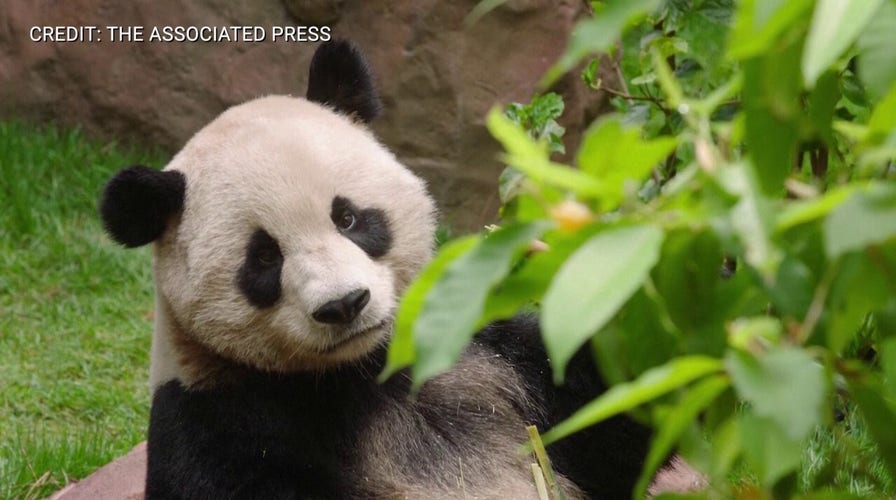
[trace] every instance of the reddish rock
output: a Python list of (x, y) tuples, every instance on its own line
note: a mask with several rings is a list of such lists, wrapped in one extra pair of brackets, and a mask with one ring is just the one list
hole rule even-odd
[(69, 485), (53, 494), (48, 500), (138, 500), (143, 499), (146, 473), (146, 443), (143, 442), (134, 447), (128, 454), (104, 466), (83, 480)]
[[(131, 2), (108, 0), (6, 0), (0, 4), (0, 117), (18, 117), (82, 127), (91, 134), (122, 141), (155, 144), (174, 152), (200, 127), (230, 105), (268, 93), (304, 93), (307, 66), (315, 43), (271, 42), (272, 27), (329, 22), (334, 35), (355, 40), (366, 52), (378, 77), (386, 112), (374, 125), (377, 134), (409, 165), (427, 179), (448, 221), (458, 229), (476, 229), (494, 218), (497, 209), (496, 180), (501, 167), (495, 159), (498, 148), (483, 126), (483, 116), (494, 104), (528, 100), (544, 72), (564, 48), (568, 34), (585, 3), (578, 0), (514, 0), (488, 14), (469, 29), (463, 21), (478, 1), (400, 0), (381, 2), (334, 0), (295, 1), (287, 0), (139, 0)], [(143, 26), (146, 39), (152, 26), (262, 26), (269, 40), (261, 43), (213, 43), (111, 42), (105, 26)], [(568, 101), (564, 121), (573, 142), (602, 96), (569, 82), (579, 77), (575, 75), (560, 85)], [(99, 26), (101, 40), (92, 43), (34, 42), (29, 39), (31, 26)]]
[[(71, 484), (53, 494), (48, 500), (139, 500), (143, 498), (146, 467), (146, 442), (139, 444), (124, 456), (106, 465), (82, 481)], [(665, 493), (683, 493), (703, 491), (707, 486), (706, 479), (681, 458), (675, 457), (668, 465), (658, 472), (649, 489), (649, 498)]]
[(294, 19), (300, 23), (307, 24), (331, 24), (337, 22), (344, 8), (345, 0), (284, 0), (285, 6)]

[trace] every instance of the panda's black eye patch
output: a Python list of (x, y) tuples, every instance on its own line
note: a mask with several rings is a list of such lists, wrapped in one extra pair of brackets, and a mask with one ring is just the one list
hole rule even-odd
[(252, 305), (261, 308), (265, 308), (273, 306), (281, 296), (281, 285), (280, 281), (283, 258), (281, 250), (276, 240), (269, 233), (259, 228), (251, 236), (246, 247), (244, 261), (238, 272), (237, 281), (240, 289)]
[(332, 200), (331, 219), (339, 231), (369, 255), (374, 258), (382, 257), (390, 250), (392, 242), (391, 232), (385, 212), (380, 209), (372, 208), (360, 209), (350, 200), (341, 196), (337, 196)]
[(260, 249), (255, 256), (257, 261), (261, 266), (268, 267), (278, 265), (282, 258), (276, 246), (271, 247), (267, 246)]

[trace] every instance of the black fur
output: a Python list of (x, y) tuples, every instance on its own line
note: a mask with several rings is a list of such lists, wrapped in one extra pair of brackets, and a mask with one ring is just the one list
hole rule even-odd
[(120, 171), (107, 182), (102, 195), (99, 208), (104, 227), (110, 236), (118, 242), (128, 247), (136, 247), (152, 242), (161, 236), (170, 217), (182, 210), (185, 199), (186, 179), (182, 173), (175, 171), (159, 171), (140, 165), (134, 165)]
[(279, 299), (281, 294), (281, 284), (280, 280), (283, 261), (283, 257), (277, 241), (264, 230), (259, 229), (254, 232), (250, 238), (245, 251), (245, 259), (237, 274), (237, 283), (239, 288), (250, 303), (259, 308), (265, 308), (273, 306)]
[[(395, 435), (395, 440), (415, 440), (421, 453), (401, 465), (405, 474), (425, 480), (454, 458), (452, 454), (475, 445), (483, 416), (481, 409), (439, 408), (437, 397), (408, 399), (409, 384), (406, 376), (396, 376), (381, 385), (374, 380), (386, 357), (380, 349), (362, 363), (323, 373), (268, 374), (246, 369), (238, 387), (190, 391), (173, 381), (159, 388), (154, 395), (149, 433), (146, 500), (165, 498), (369, 498), (373, 493), (357, 472), (358, 459), (365, 451), (357, 447), (358, 430), (374, 415), (399, 405), (410, 406), (416, 418), (411, 435)], [(605, 390), (585, 349), (570, 364), (567, 384), (559, 389), (552, 384), (550, 369), (535, 320), (522, 317), (492, 325), (478, 334), (473, 342), (510, 362), (526, 382), (530, 404), (518, 409), (526, 421), (536, 423), (542, 432)], [(648, 442), (648, 430), (627, 419), (615, 418), (548, 448), (555, 469), (579, 485), (592, 498), (628, 498), (639, 473)]]
[[(564, 386), (554, 386), (546, 352), (542, 343), (537, 324), (533, 318), (519, 317), (512, 320), (494, 323), (477, 334), (476, 341), (489, 347), (512, 365), (525, 378), (532, 397), (538, 402), (537, 406), (547, 411), (542, 419), (529, 408), (528, 421), (537, 424), (540, 431), (544, 432), (569, 416), (586, 403), (605, 390), (588, 345), (579, 350), (568, 364)], [(632, 490), (639, 476), (648, 450), (650, 429), (626, 417), (616, 417), (548, 446), (548, 451), (554, 468), (573, 481), (591, 498), (600, 499), (630, 498)]]
[(317, 48), (310, 65), (308, 87), (306, 95), (308, 100), (324, 104), (341, 113), (356, 116), (366, 123), (372, 121), (380, 112), (381, 104), (374, 85), (374, 79), (362, 54), (354, 45), (345, 40), (333, 40), (322, 44)]
[(352, 477), (350, 466), (354, 449), (352, 445), (353, 429), (362, 422), (363, 412), (380, 404), (372, 381), (354, 380), (345, 373), (334, 374), (318, 382), (311, 377), (294, 376), (284, 377), (255, 373), (243, 380), (239, 387), (225, 390), (187, 391), (174, 380), (157, 389), (154, 395), (150, 419), (146, 499), (217, 498), (250, 499), (349, 498), (361, 496), (354, 485), (342, 479)]
[(339, 222), (345, 213), (349, 213), (355, 216), (355, 223), (351, 228), (347, 229), (340, 228), (340, 232), (357, 245), (373, 258), (383, 257), (391, 249), (392, 241), (391, 230), (385, 212), (374, 208), (360, 209), (348, 199), (337, 195), (332, 201), (331, 212), (331, 219), (339, 228)]

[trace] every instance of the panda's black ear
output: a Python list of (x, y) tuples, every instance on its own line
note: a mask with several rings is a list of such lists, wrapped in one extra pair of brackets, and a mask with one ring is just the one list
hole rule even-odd
[(160, 171), (140, 165), (135, 165), (121, 170), (109, 180), (104, 189), (100, 202), (99, 210), (105, 229), (114, 240), (128, 247), (136, 247), (152, 242), (162, 235), (170, 216), (182, 210), (184, 204), (186, 187), (186, 177), (178, 171)]
[(310, 64), (308, 88), (306, 96), (308, 100), (327, 105), (344, 114), (356, 116), (365, 122), (369, 122), (377, 116), (381, 108), (381, 103), (375, 88), (373, 78), (363, 54), (353, 44), (345, 40), (332, 40), (319, 45)]

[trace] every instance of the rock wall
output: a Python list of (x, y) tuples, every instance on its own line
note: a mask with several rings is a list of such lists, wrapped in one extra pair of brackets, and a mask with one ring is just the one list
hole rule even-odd
[[(3, 0), (0, 4), (0, 115), (81, 127), (92, 135), (127, 142), (149, 143), (174, 151), (205, 123), (229, 106), (260, 95), (276, 93), (304, 94), (307, 67), (316, 44), (292, 42), (220, 42), (214, 43), (110, 42), (106, 26), (143, 26), (145, 38), (151, 26), (262, 26), (269, 36), (273, 26), (328, 25), (334, 36), (354, 39), (365, 51), (377, 76), (386, 110), (373, 126), (378, 135), (405, 163), (427, 179), (448, 224), (459, 230), (475, 229), (494, 219), (497, 207), (496, 180), (501, 167), (495, 159), (497, 147), (484, 128), (483, 117), (493, 104), (528, 100), (541, 76), (564, 48), (568, 34), (585, 4), (579, 0), (511, 0), (467, 29), (463, 20), (479, 0), (450, 1), (432, 0), (140, 0), (125, 2), (113, 0)], [(602, 101), (598, 94), (586, 91), (572, 74), (558, 85), (568, 104), (563, 120), (572, 141)], [(32, 26), (97, 26), (99, 40), (88, 42), (31, 41)]]

